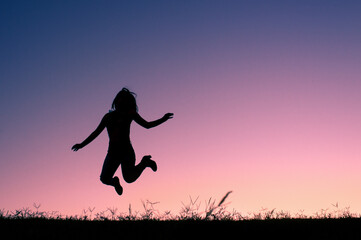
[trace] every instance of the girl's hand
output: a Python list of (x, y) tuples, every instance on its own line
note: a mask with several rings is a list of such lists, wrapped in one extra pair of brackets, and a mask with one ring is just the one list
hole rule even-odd
[(173, 113), (166, 113), (163, 117), (163, 119), (168, 120), (168, 119), (172, 119), (174, 115)]
[(83, 146), (80, 144), (75, 144), (72, 148), (73, 151), (75, 152), (82, 148)]

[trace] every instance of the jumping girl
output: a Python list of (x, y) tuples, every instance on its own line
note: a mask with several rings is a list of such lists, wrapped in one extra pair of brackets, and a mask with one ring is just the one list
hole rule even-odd
[(75, 144), (72, 148), (73, 151), (77, 151), (91, 142), (106, 128), (109, 136), (109, 143), (108, 152), (103, 165), (100, 179), (102, 183), (113, 186), (119, 195), (123, 194), (123, 189), (117, 176), (113, 177), (120, 164), (124, 180), (128, 183), (131, 183), (137, 180), (145, 168), (150, 167), (155, 173), (157, 170), (157, 165), (155, 161), (151, 160), (151, 156), (149, 155), (144, 156), (139, 164), (135, 166), (135, 153), (131, 144), (130, 137), (130, 125), (133, 120), (141, 126), (147, 129), (155, 127), (165, 122), (169, 119), (173, 118), (174, 113), (167, 113), (160, 119), (150, 122), (146, 121), (139, 115), (135, 97), (136, 93), (130, 92), (127, 88), (123, 88), (116, 96), (112, 104), (112, 110), (103, 117), (98, 127), (81, 144)]

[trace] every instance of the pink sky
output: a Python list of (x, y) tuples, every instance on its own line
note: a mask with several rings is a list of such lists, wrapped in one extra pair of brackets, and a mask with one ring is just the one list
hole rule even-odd
[[(41, 203), (43, 210), (58, 211), (64, 214), (79, 214), (83, 208), (94, 207), (100, 211), (110, 206), (126, 212), (130, 203), (136, 209), (141, 209), (141, 200), (160, 202), (156, 208), (177, 213), (190, 196), (204, 200), (211, 198), (221, 199), (226, 192), (232, 190), (229, 208), (245, 213), (259, 210), (263, 207), (296, 212), (303, 208), (309, 215), (321, 209), (330, 208), (337, 202), (342, 206), (350, 206), (352, 211), (361, 213), (361, 147), (361, 87), (359, 5), (311, 4), (262, 3), (257, 4), (229, 2), (224, 5), (209, 1), (190, 3), (158, 3), (151, 7), (142, 2), (104, 5), (100, 2), (87, 5), (43, 4), (39, 7), (31, 3), (21, 7), (13, 5), (5, 6), (13, 11), (5, 16), (8, 34), (6, 40), (8, 60), (1, 59), (4, 83), (1, 83), (0, 174), (0, 207), (11, 210)], [(156, 128), (147, 130), (133, 123), (130, 136), (138, 159), (150, 153), (159, 165), (157, 174), (147, 169), (136, 183), (126, 184), (123, 180), (124, 194), (120, 198), (111, 187), (103, 185), (98, 179), (107, 148), (107, 135), (105, 131), (93, 143), (76, 153), (69, 151), (72, 145), (85, 139), (108, 111), (115, 95), (125, 85), (138, 94), (139, 113), (147, 120), (153, 120), (168, 112), (175, 112), (175, 118)], [(24, 17), (14, 21), (18, 15)], [(34, 7), (38, 12), (31, 14)]]

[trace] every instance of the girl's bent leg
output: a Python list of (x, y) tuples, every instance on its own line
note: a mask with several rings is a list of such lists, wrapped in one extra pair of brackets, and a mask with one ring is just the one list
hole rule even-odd
[(114, 187), (115, 189), (118, 194), (120, 195), (123, 193), (123, 189), (120, 184), (119, 179), (118, 177), (113, 177), (120, 164), (120, 161), (116, 161), (118, 160), (112, 158), (107, 155), (106, 159), (105, 159), (100, 177), (101, 182), (107, 185), (115, 186)]
[(137, 180), (140, 176), (146, 167), (150, 167), (153, 171), (156, 171), (157, 170), (157, 166), (155, 162), (149, 158), (151, 158), (151, 156), (147, 155), (149, 156), (144, 156), (142, 160), (139, 164), (135, 166), (134, 162), (136, 161), (126, 162), (122, 163), (122, 171), (124, 180), (128, 183), (131, 183)]
[(107, 155), (104, 161), (101, 174), (100, 177), (101, 182), (107, 185), (113, 185), (113, 176), (115, 173), (120, 164), (120, 162), (113, 158), (112, 158), (108, 155)]

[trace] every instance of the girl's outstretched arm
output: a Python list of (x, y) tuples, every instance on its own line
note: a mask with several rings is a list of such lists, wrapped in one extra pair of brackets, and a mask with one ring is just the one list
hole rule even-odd
[(135, 113), (134, 117), (134, 121), (140, 125), (141, 126), (147, 129), (155, 127), (165, 122), (169, 119), (172, 119), (174, 114), (172, 113), (168, 113), (166, 114), (161, 118), (157, 120), (149, 122), (145, 120), (137, 113)]
[(106, 119), (107, 115), (105, 115), (96, 129), (90, 134), (88, 138), (86, 138), (83, 142), (79, 144), (75, 144), (72, 148), (73, 151), (77, 151), (82, 148), (84, 147), (91, 142), (103, 131), (106, 126)]

